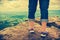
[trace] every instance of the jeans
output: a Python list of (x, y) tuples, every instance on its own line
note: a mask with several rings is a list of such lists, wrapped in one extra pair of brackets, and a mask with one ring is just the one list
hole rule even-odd
[[(39, 0), (40, 9), (41, 13), (41, 22), (44, 21), (48, 22), (48, 12), (49, 4), (49, 0)], [(35, 19), (35, 14), (37, 7), (38, 0), (29, 0), (29, 9), (27, 10), (29, 10), (28, 14), (29, 12), (28, 17), (30, 19)]]

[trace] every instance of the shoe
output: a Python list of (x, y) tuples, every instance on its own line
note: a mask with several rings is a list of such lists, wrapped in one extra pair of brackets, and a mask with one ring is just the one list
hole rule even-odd
[(40, 35), (43, 39), (43, 37), (47, 37), (48, 36), (48, 32), (41, 32), (41, 35)]
[(29, 30), (30, 35), (31, 34), (35, 34), (35, 32), (33, 28)]

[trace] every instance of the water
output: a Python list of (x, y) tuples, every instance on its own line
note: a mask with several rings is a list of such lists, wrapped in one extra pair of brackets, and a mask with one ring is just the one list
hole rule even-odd
[[(1, 12), (0, 13), (0, 30), (5, 29), (3, 28), (15, 26), (21, 22), (22, 22), (27, 19), (28, 19), (28, 12), (24, 11), (25, 12), (3, 12), (5, 13)], [(59, 16), (60, 18), (60, 10), (49, 10), (49, 16)], [(40, 17), (41, 13), (40, 15), (40, 11), (37, 10), (35, 15), (36, 17)]]
[[(60, 18), (60, 10), (49, 10), (48, 12), (49, 14), (47, 15), (52, 16), (59, 16)], [(38, 12), (37, 10), (36, 15), (36, 16), (40, 16), (41, 15), (39, 10)]]

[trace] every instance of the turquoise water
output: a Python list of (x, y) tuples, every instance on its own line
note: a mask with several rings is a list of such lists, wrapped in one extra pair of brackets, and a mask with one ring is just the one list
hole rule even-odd
[[(9, 16), (7, 17), (12, 16), (16, 16), (14, 17), (19, 16), (17, 18), (21, 17), (20, 16), (24, 17), (23, 16), (27, 17), (28, 16), (28, 12), (26, 11), (22, 12), (3, 12), (5, 13), (1, 12), (0, 11), (0, 16), (4, 15), (5, 16)], [(49, 16), (59, 16), (60, 18), (60, 10), (49, 10)], [(41, 12), (37, 10), (36, 13), (36, 15), (34, 16), (38, 17), (42, 14), (39, 13)]]
[[(59, 16), (60, 18), (60, 10), (49, 10), (48, 14), (49, 13), (48, 15), (51, 16)], [(36, 16), (41, 16), (39, 14), (41, 13), (39, 11), (35, 12), (37, 13)]]
[[(3, 28), (15, 26), (20, 23), (27, 19), (28, 19), (28, 12), (26, 11), (22, 12), (3, 12), (5, 13), (1, 12), (0, 13), (0, 30), (5, 29)], [(60, 18), (60, 10), (49, 10), (49, 16), (59, 16)], [(40, 17), (41, 13), (40, 15), (40, 11), (37, 10), (35, 15), (36, 17)]]
[(60, 18), (60, 10), (50, 10), (49, 12), (49, 16), (59, 16)]

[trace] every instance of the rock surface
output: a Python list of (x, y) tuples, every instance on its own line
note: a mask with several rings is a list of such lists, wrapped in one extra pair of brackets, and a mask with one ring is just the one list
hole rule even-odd
[[(26, 21), (19, 24), (17, 26), (14, 26), (14, 27), (8, 27), (8, 28), (6, 28), (0, 31), (0, 33), (2, 37), (0, 37), (0, 40), (2, 38), (2, 40), (29, 40), (28, 35), (29, 35), (28, 29), (29, 27), (28, 27), (28, 22)], [(57, 28), (53, 26), (46, 28), (49, 33), (49, 35), (48, 38), (53, 39), (53, 40), (58, 38), (60, 38), (60, 29)], [(36, 35), (34, 35), (34, 38), (36, 38), (36, 40), (39, 40), (39, 37), (40, 37), (40, 33), (42, 31), (38, 32), (38, 30), (41, 30), (41, 25), (35, 22), (35, 26), (34, 26), (34, 29), (36, 33)], [(53, 21), (57, 24), (60, 25), (60, 20), (55, 17), (52, 18), (49, 18), (49, 22), (53, 22)], [(39, 21), (39, 18), (36, 18), (37, 21)], [(35, 39), (34, 40), (35, 40)]]

